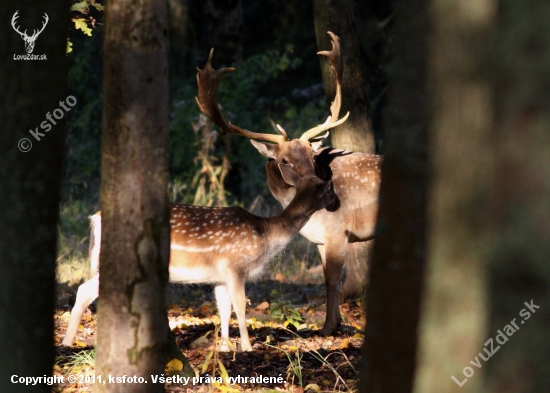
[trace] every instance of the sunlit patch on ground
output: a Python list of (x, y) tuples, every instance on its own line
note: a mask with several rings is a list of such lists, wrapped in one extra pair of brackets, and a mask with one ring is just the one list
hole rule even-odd
[[(247, 308), (247, 323), (254, 351), (246, 353), (239, 352), (219, 353), (214, 350), (213, 339), (219, 321), (211, 287), (200, 285), (172, 286), (168, 294), (169, 302), (169, 323), (176, 337), (177, 343), (194, 368), (203, 376), (221, 375), (217, 363), (212, 361), (213, 353), (223, 365), (227, 376), (240, 379), (232, 379), (233, 385), (199, 384), (187, 387), (179, 383), (165, 383), (167, 392), (208, 391), (255, 391), (264, 390), (301, 392), (308, 391), (343, 391), (356, 390), (358, 364), (365, 320), (360, 300), (345, 302), (340, 309), (346, 325), (332, 337), (321, 337), (316, 334), (325, 316), (323, 285), (314, 284), (294, 284), (271, 280), (247, 284), (247, 296), (250, 302)], [(53, 372), (57, 375), (75, 375), (78, 382), (60, 384), (53, 387), (54, 392), (92, 392), (94, 371), (93, 350), (96, 340), (96, 313), (88, 310), (83, 319), (72, 348), (59, 346), (69, 319), (70, 305), (74, 299), (73, 289), (67, 287), (59, 291), (58, 310), (55, 315), (56, 366)], [(282, 377), (282, 384), (250, 383), (250, 378), (259, 376), (270, 377)], [(231, 318), (230, 337), (234, 347), (238, 348), (239, 336), (236, 318)]]

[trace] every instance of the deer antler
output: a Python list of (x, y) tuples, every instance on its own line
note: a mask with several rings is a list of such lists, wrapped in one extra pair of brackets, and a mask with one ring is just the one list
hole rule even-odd
[(43, 17), (45, 18), (45, 22), (44, 20), (42, 27), (38, 32), (36, 29), (31, 38), (34, 38), (38, 36), (45, 28), (49, 20), (49, 18), (47, 14), (45, 13)]
[(37, 37), (45, 28), (49, 20), (49, 16), (45, 13), (43, 17), (45, 18), (45, 22), (44, 20), (41, 30), (36, 30), (35, 28), (33, 35), (29, 37), (26, 33), (26, 29), (24, 32), (20, 32), (20, 31), (16, 25), (16, 21), (19, 17), (18, 13), (18, 9), (14, 14), (11, 21), (11, 24), (14, 30), (22, 36), (26, 37), (28, 39), (32, 39)]
[(11, 21), (11, 24), (14, 30), (22, 36), (26, 36), (26, 29), (24, 33), (20, 32), (16, 25), (16, 20), (19, 16), (18, 13), (18, 9), (14, 14)]
[(287, 140), (286, 135), (280, 135), (257, 133), (246, 130), (226, 122), (219, 109), (218, 102), (218, 88), (222, 76), (229, 72), (233, 72), (236, 68), (222, 68), (218, 70), (214, 70), (211, 65), (211, 62), (214, 50), (212, 49), (210, 53), (206, 64), (204, 70), (197, 68), (198, 72), (197, 74), (198, 94), (195, 98), (200, 110), (208, 116), (214, 123), (220, 127), (224, 135), (229, 133), (254, 139), (262, 140), (280, 144)]
[(332, 68), (335, 74), (336, 86), (336, 92), (334, 100), (332, 103), (330, 108), (331, 114), (324, 123), (313, 128), (305, 132), (299, 139), (307, 141), (324, 131), (337, 126), (346, 121), (349, 115), (349, 111), (342, 119), (338, 120), (338, 118), (341, 106), (341, 86), (343, 66), (343, 59), (341, 55), (340, 42), (338, 36), (329, 31), (328, 33), (331, 38), (332, 47), (332, 51), (322, 51), (318, 52), (318, 55), (326, 56), (329, 60)]

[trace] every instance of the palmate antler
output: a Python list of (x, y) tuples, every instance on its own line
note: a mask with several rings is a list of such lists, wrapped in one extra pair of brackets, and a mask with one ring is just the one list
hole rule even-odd
[(313, 128), (305, 132), (299, 139), (307, 141), (324, 131), (337, 126), (346, 121), (349, 115), (349, 111), (342, 119), (338, 120), (339, 113), (341, 108), (342, 99), (341, 92), (341, 85), (343, 69), (343, 59), (341, 53), (339, 37), (329, 31), (328, 33), (331, 38), (332, 50), (330, 51), (321, 51), (316, 54), (328, 57), (331, 67), (335, 73), (336, 87), (336, 94), (330, 108), (331, 114), (324, 123)]
[[(218, 70), (214, 70), (211, 65), (213, 53), (213, 48), (210, 53), (206, 64), (204, 70), (199, 69), (197, 74), (198, 94), (196, 100), (200, 110), (208, 116), (214, 123), (220, 127), (224, 135), (228, 133), (271, 142), (281, 144), (289, 140), (285, 131), (278, 124), (277, 127), (282, 135), (258, 133), (252, 132), (226, 122), (220, 111), (218, 103), (218, 88), (222, 76), (229, 72), (233, 72), (236, 68), (223, 68)], [(332, 50), (318, 52), (319, 55), (327, 56), (335, 73), (336, 87), (336, 95), (334, 100), (331, 105), (331, 114), (324, 123), (313, 128), (305, 132), (299, 139), (307, 141), (318, 135), (322, 132), (339, 125), (346, 121), (349, 115), (349, 111), (342, 119), (338, 120), (341, 104), (341, 82), (342, 66), (343, 62), (340, 49), (339, 38), (331, 32), (328, 32), (332, 40)]]
[(197, 68), (198, 72), (197, 74), (198, 94), (196, 101), (200, 110), (208, 116), (214, 123), (220, 127), (224, 135), (228, 133), (271, 142), (278, 144), (285, 142), (286, 138), (282, 135), (266, 134), (252, 132), (226, 122), (219, 109), (218, 100), (218, 88), (221, 77), (228, 72), (233, 72), (236, 68), (223, 68), (218, 70), (214, 70), (211, 65), (213, 53), (213, 48), (210, 52), (204, 71)]

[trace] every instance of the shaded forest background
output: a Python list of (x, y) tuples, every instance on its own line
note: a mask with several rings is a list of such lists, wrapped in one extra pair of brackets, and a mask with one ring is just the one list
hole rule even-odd
[[(230, 120), (242, 127), (259, 132), (276, 132), (271, 122), (280, 124), (293, 136), (324, 120), (328, 114), (328, 105), (323, 86), (316, 45), (312, 4), (308, 2), (243, 0), (241, 14), (235, 17), (237, 2), (171, 1), (170, 96), (170, 197), (173, 202), (213, 205), (240, 204), (254, 211), (265, 210), (264, 200), (269, 199), (269, 205), (276, 205), (267, 188), (263, 168), (265, 161), (245, 138), (221, 137), (211, 134), (216, 128), (201, 116), (194, 100), (197, 90), (195, 78), (197, 67), (203, 68), (210, 48), (215, 47), (214, 67), (235, 66), (238, 70), (225, 78), (220, 88), (220, 101)], [(66, 205), (80, 201), (94, 207), (98, 206), (102, 88), (102, 13), (92, 8), (89, 13), (97, 21), (91, 37), (76, 29), (69, 31), (73, 50), (70, 54), (69, 91), (78, 98), (79, 105), (69, 112), (66, 161), (62, 203)], [(391, 16), (391, 2), (384, 6), (358, 7), (357, 22), (360, 32), (362, 57), (368, 61), (370, 81), (368, 86), (376, 131), (380, 132), (380, 107), (384, 97), (389, 69), (389, 53), (386, 45), (376, 45), (376, 40), (387, 45), (390, 24), (382, 22)], [(214, 177), (221, 181), (224, 191), (220, 193), (205, 192), (198, 195), (194, 191), (218, 190)], [(369, 26), (376, 26), (375, 35), (368, 32)], [(213, 172), (205, 175), (209, 164), (213, 166)], [(224, 32), (230, 27), (232, 34)]]
[[(317, 52), (312, 2), (247, 0), (239, 1), (222, 1), (170, 0), (170, 62), (169, 197), (171, 202), (206, 205), (239, 205), (254, 213), (267, 216), (275, 214), (282, 209), (270, 194), (265, 177), (265, 160), (245, 138), (221, 137), (212, 123), (199, 111), (194, 98), (197, 93), (196, 68), (204, 66), (210, 48), (215, 47), (213, 67), (236, 67), (237, 71), (225, 77), (220, 87), (220, 102), (229, 121), (256, 132), (276, 133), (274, 125), (280, 123), (292, 138), (327, 119), (329, 102), (326, 97)], [(92, 28), (88, 35), (73, 27), (68, 34), (72, 51), (68, 54), (70, 65), (68, 83), (69, 93), (78, 98), (78, 105), (68, 114), (65, 165), (62, 187), (60, 233), (60, 257), (70, 259), (86, 257), (87, 216), (99, 209), (100, 156), (102, 119), (102, 40), (104, 13), (90, 6), (88, 13), (72, 12), (78, 18), (84, 16)], [(369, 78), (366, 88), (370, 100), (372, 121), (377, 138), (377, 150), (382, 151), (382, 112), (389, 75), (393, 2), (366, 2), (364, 6), (357, 7), (356, 19), (361, 55), (366, 64)], [(295, 252), (310, 265), (321, 261), (317, 253), (307, 252), (312, 247), (299, 236), (289, 251), (291, 259)]]
[[(403, 186), (402, 193), (382, 192), (382, 229), (392, 229), (379, 235), (378, 281), (372, 269), (371, 289), (369, 317), (365, 345), (371, 360), (365, 372), (375, 388), (383, 380), (409, 391), (417, 346), (419, 392), (453, 389), (463, 391), (547, 391), (549, 291), (548, 192), (549, 59), (548, 6), (543, 0), (482, 2), (474, 1), (428, 2), (402, 2), (401, 32), (396, 34), (396, 65), (392, 65), (392, 7), (364, 2), (356, 14), (362, 53), (369, 72), (368, 86), (379, 153), (386, 154), (385, 184)], [(217, 137), (194, 103), (196, 66), (202, 67), (210, 46), (217, 46), (217, 65), (236, 65), (239, 71), (227, 77), (220, 97), (230, 121), (262, 133), (272, 129), (269, 119), (282, 124), (292, 135), (321, 121), (327, 113), (315, 46), (312, 10), (306, 2), (244, 1), (241, 15), (234, 7), (240, 2), (171, 2), (170, 197), (172, 201), (209, 204), (240, 204), (256, 213), (271, 214), (267, 206), (278, 206), (266, 190), (263, 160), (244, 139)], [(3, 167), (0, 197), (9, 208), (0, 244), (3, 254), (2, 289), (12, 297), (9, 309), (2, 302), (2, 328), (4, 363), (12, 366), (28, 363), (21, 353), (52, 355), (43, 338), (51, 336), (49, 305), (35, 301), (53, 298), (53, 253), (58, 201), (48, 190), (59, 188), (53, 172), (57, 173), (65, 131), (51, 134), (32, 155), (20, 156), (8, 132), (2, 134), (7, 165)], [(102, 13), (92, 9), (87, 17), (95, 24), (90, 37), (73, 28), (70, 32), (69, 91), (80, 103), (68, 115), (61, 208), (60, 257), (69, 259), (79, 251), (84, 257), (87, 244), (87, 216), (98, 208), (102, 81)], [(8, 113), (4, 126), (14, 130), (35, 127), (59, 99), (51, 91), (65, 86), (65, 68), (51, 66), (41, 69), (30, 63), (7, 63), (5, 94), (1, 114)], [(541, 309), (483, 370), (475, 369), (476, 377), (462, 388), (449, 377), (466, 378), (473, 358), (531, 299)], [(396, 278), (415, 284), (401, 267), (412, 261), (422, 267), (427, 260), (422, 310), (410, 310), (399, 303), (421, 293), (419, 289), (396, 285)], [(50, 45), (64, 43), (66, 28), (60, 21), (61, 6), (51, 3), (46, 13), (59, 16), (51, 21), (56, 33), (40, 42)], [(403, 329), (404, 309), (409, 318), (420, 320), (418, 343), (415, 329)], [(396, 235), (409, 239), (412, 232), (417, 236), (417, 244), (394, 248)], [(6, 23), (7, 44), (20, 47), (21, 41)], [(37, 85), (43, 96), (39, 106), (32, 107), (25, 97), (33, 97)], [(409, 364), (409, 374), (393, 372), (398, 357)], [(395, 85), (390, 109), (386, 104), (386, 85), (390, 78)], [(397, 114), (383, 131), (380, 113)], [(412, 225), (404, 226), (398, 207), (410, 214)], [(36, 330), (31, 336), (17, 324), (21, 319)], [(425, 86), (433, 88), (427, 101), (417, 91)], [(478, 375), (486, 372), (490, 387), (484, 390)], [(26, 303), (34, 307), (30, 313), (13, 312)], [(431, 23), (429, 35), (414, 25)], [(38, 376), (50, 371), (46, 367), (29, 370)], [(57, 60), (62, 65), (65, 51), (56, 51)], [(407, 120), (420, 116), (421, 128)], [(414, 205), (407, 192), (419, 193)], [(385, 372), (368, 372), (373, 365)], [(396, 335), (383, 325), (396, 328)]]

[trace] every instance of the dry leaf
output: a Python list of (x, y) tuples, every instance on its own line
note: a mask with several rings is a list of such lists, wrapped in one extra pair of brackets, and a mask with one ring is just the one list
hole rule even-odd
[(316, 392), (320, 391), (320, 389), (319, 385), (315, 384), (309, 384), (303, 389), (306, 390), (312, 390)]
[(255, 307), (256, 310), (261, 311), (265, 310), (269, 308), (269, 303), (265, 301)]
[(165, 372), (169, 374), (174, 374), (182, 370), (183, 368), (183, 363), (178, 359), (174, 358), (166, 364), (165, 368)]

